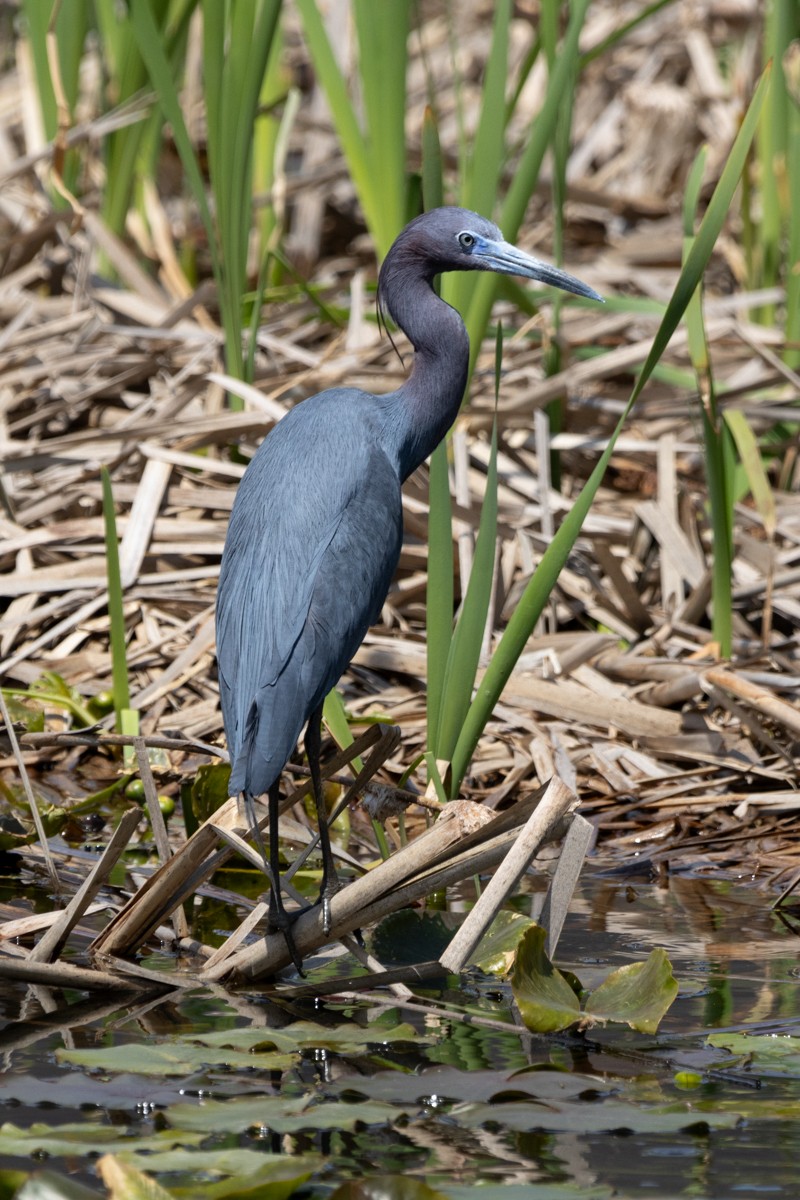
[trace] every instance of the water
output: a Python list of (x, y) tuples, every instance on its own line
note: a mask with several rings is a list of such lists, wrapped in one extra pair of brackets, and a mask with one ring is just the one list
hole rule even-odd
[[(60, 1128), (74, 1121), (105, 1136), (123, 1130), (122, 1140), (133, 1151), (141, 1138), (190, 1136), (184, 1131), (205, 1113), (216, 1113), (196, 1138), (189, 1153), (236, 1151), (241, 1164), (250, 1150), (283, 1155), (324, 1154), (324, 1165), (317, 1164), (305, 1194), (378, 1172), (414, 1176), (444, 1190), (477, 1183), (523, 1184), (531, 1198), (552, 1196), (793, 1197), (800, 1193), (796, 1130), (800, 1113), (800, 1055), (786, 1034), (800, 1037), (797, 935), (770, 909), (771, 897), (749, 885), (673, 876), (660, 885), (588, 876), (581, 881), (555, 959), (593, 987), (612, 967), (643, 959), (653, 946), (664, 946), (680, 984), (679, 996), (654, 1038), (631, 1032), (626, 1026), (541, 1038), (511, 1025), (508, 986), (470, 972), (458, 989), (420, 994), (415, 1007), (388, 1012), (366, 1002), (289, 1003), (275, 995), (197, 990), (135, 1007), (115, 1008), (108, 1000), (5, 984), (0, 987), (3, 1121), (27, 1130), (34, 1122)], [(237, 1032), (257, 1027), (291, 1036), (301, 1020), (312, 1020), (328, 1030), (328, 1045), (303, 1044), (287, 1066), (253, 1069), (247, 1061), (223, 1062), (226, 1053), (192, 1040), (225, 1029), (235, 1045)], [(748, 1029), (769, 1035), (782, 1053), (769, 1062), (730, 1055), (706, 1044), (708, 1034)], [(159, 1047), (201, 1056), (172, 1074), (139, 1074), (122, 1060), (128, 1046), (138, 1055)], [(99, 1191), (92, 1154), (51, 1152), (44, 1161), (51, 1168)], [(210, 1176), (185, 1170), (154, 1170), (164, 1187), (195, 1184)], [(30, 1154), (0, 1138), (0, 1164), (31, 1170)], [(413, 1028), (400, 1042), (346, 1044), (348, 1035), (384, 1040), (386, 1031), (405, 1021)], [(287, 1109), (304, 1096), (313, 1098), (298, 1121), (286, 1131)], [(74, 1050), (106, 1051), (93, 1066), (67, 1061)], [(489, 1019), (489, 1026), (447, 1014), (454, 1005)], [(241, 1118), (226, 1124), (233, 1102), (253, 1102)]]

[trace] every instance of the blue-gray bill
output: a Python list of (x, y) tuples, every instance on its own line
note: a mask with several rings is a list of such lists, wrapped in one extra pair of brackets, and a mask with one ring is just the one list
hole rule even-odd
[(592, 288), (580, 280), (559, 268), (541, 261), (525, 253), (509, 243), (486, 240), (475, 249), (475, 257), (485, 269), (494, 272), (525, 277), (576, 295), (603, 302), (603, 298)]

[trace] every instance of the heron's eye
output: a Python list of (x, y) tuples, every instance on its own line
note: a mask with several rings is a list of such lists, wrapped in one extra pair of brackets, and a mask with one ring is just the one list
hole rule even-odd
[(459, 243), (462, 249), (469, 250), (474, 246), (476, 239), (474, 235), (466, 230), (457, 235)]

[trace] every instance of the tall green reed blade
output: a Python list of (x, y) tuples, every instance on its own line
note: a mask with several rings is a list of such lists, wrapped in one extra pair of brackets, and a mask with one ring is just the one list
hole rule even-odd
[[(148, 118), (112, 131), (104, 141), (105, 181), (101, 202), (101, 213), (108, 227), (120, 236), (124, 231), (127, 215), (137, 196), (142, 180), (155, 178), (164, 120), (162, 111), (157, 105)], [(107, 90), (117, 108), (131, 101), (145, 89), (148, 82), (148, 72), (133, 31), (131, 13), (113, 0), (95, 0), (95, 9), (103, 58), (103, 67), (108, 79)], [(184, 62), (190, 20), (199, 0), (173, 0), (168, 4), (158, 6), (153, 15), (173, 80), (180, 77)]]
[[(48, 55), (47, 36), (57, 0), (23, 0), (21, 6), (34, 68), (39, 105), (45, 136), (52, 141), (58, 132), (59, 120), (58, 108)], [(92, 5), (89, 0), (75, 0), (67, 5), (61, 5), (55, 19), (54, 31), (61, 84), (70, 113), (74, 114), (79, 91), (80, 70), (86, 36), (91, 25)], [(63, 181), (72, 193), (77, 191), (82, 158), (76, 149), (66, 154), (62, 172)], [(52, 195), (53, 203), (60, 208), (67, 206), (67, 200), (54, 189)]]
[[(498, 505), (497, 460), (498, 441), (497, 419), (495, 414), (486, 484), (470, 577), (450, 645), (445, 674), (438, 731), (432, 747), (438, 760), (450, 761), (469, 708), (480, 658), (494, 583), (494, 570), (496, 554)], [(503, 340), (502, 326), (498, 324), (495, 369), (496, 402), (499, 395)]]
[(777, 507), (774, 493), (767, 474), (757, 438), (744, 412), (736, 409), (725, 409), (724, 420), (732, 435), (747, 483), (748, 488), (762, 520), (767, 541), (771, 544), (774, 539), (777, 527)]
[[(258, 114), (254, 125), (252, 181), (254, 205), (259, 195), (271, 194), (278, 169), (283, 173), (288, 152), (288, 140), (295, 121), (300, 102), (299, 89), (292, 87), (288, 69), (283, 62), (283, 38), (274, 35), (269, 53), (258, 101)], [(271, 253), (280, 239), (285, 217), (285, 200), (278, 204), (259, 204), (253, 216), (258, 235), (258, 259), (262, 267), (263, 278), (257, 292), (257, 303), (263, 299), (263, 292), (270, 273), (277, 283), (280, 277), (278, 266)], [(247, 369), (246, 378), (253, 379), (252, 363)]]
[(307, 44), (319, 79), (325, 91), (334, 123), (367, 224), (381, 258), (386, 254), (405, 220), (406, 186), (405, 146), (406, 69), (411, 0), (394, 0), (377, 6), (373, 0), (355, 0), (354, 11), (359, 47), (359, 77), (363, 94), (365, 114), (363, 129), (348, 93), (347, 82), (336, 59), (316, 0), (297, 0)]
[[(488, 216), (495, 208), (506, 150), (505, 135), (507, 120), (505, 95), (508, 79), (509, 30), (513, 7), (512, 0), (499, 0), (494, 9), (491, 44), (482, 87), (480, 116), (472, 147), (466, 151), (461, 172), (458, 201), (462, 206)], [(475, 277), (467, 273), (454, 273), (445, 278), (442, 290), (443, 297), (460, 312), (466, 311), (475, 285)]]
[(520, 599), (485, 673), (463, 725), (452, 759), (452, 793), (459, 787), (487, 721), (530, 636), (574, 544), (609, 463), (616, 441), (632, 408), (652, 374), (686, 310), (701, 279), (723, 225), (737, 185), (742, 175), (769, 83), (768, 68), (760, 79), (694, 241), (685, 261), (649, 353), (626, 406), (606, 448), (572, 509), (562, 523)]
[[(101, 475), (108, 589), (108, 602), (112, 667), (112, 687), (118, 732), (134, 736), (138, 735), (138, 712), (131, 709), (126, 646), (126, 637), (117, 530), (113, 496), (110, 477), (107, 467), (102, 466)], [(126, 747), (126, 759), (133, 755), (132, 747)]]
[(214, 219), (209, 206), (200, 167), (186, 127), (173, 75), (148, 0), (129, 0), (135, 36), (161, 106), (172, 127), (175, 142), (206, 231), (220, 301), (228, 373), (241, 379), (244, 371), (242, 296), (247, 278), (247, 252), (250, 228), (252, 185), (252, 132), (261, 86), (280, 12), (280, 0), (233, 0), (226, 4), (203, 0), (204, 35), (203, 51), (209, 166), (214, 203)]
[[(430, 458), (429, 484), (428, 563), (426, 602), (427, 702), (427, 746), (437, 746), (445, 676), (453, 628), (454, 596), (454, 569), (452, 527), (452, 512), (449, 481), (448, 448), (446, 439), (437, 446)], [(424, 207), (428, 211), (443, 204), (443, 174), (442, 157), (435, 117), (430, 107), (426, 107), (423, 122), (422, 186)]]
[[(791, 111), (792, 106), (785, 80), (782, 61), (784, 53), (792, 40), (800, 35), (800, 20), (796, 0), (771, 0), (766, 6), (763, 32), (765, 60), (775, 64), (773, 83), (756, 138), (756, 147), (758, 159), (759, 206), (758, 231), (755, 245), (757, 278), (750, 281), (753, 287), (773, 287), (779, 282), (782, 268), (784, 233), (788, 227), (790, 210), (797, 207), (797, 198), (786, 193)], [(767, 325), (775, 325), (775, 305), (767, 305), (758, 312), (758, 320)]]
[[(511, 241), (516, 239), (530, 198), (536, 187), (544, 156), (553, 139), (560, 109), (577, 76), (577, 65), (579, 61), (579, 39), (590, 0), (575, 0), (570, 6), (570, 18), (561, 47), (550, 75), (546, 98), (532, 127), (530, 137), (520, 154), (501, 212), (499, 224), (506, 238)], [(471, 369), (475, 363), (488, 322), (497, 284), (496, 277), (488, 273), (477, 278), (465, 319), (471, 343)]]
[(242, 297), (247, 285), (247, 262), (252, 212), (253, 129), (257, 115), (259, 98), (280, 14), (281, 0), (236, 0), (226, 5), (214, 0), (202, 0), (204, 28), (203, 49), (210, 182), (215, 200), (215, 213), (221, 265), (220, 289), (226, 337), (226, 363), (230, 374), (243, 379), (245, 364), (242, 336)]
[[(686, 318), (689, 352), (696, 376), (700, 403), (711, 521), (713, 537), (712, 580), (712, 630), (723, 657), (730, 657), (732, 649), (732, 584), (731, 579), (733, 552), (733, 487), (735, 460), (731, 435), (721, 416), (718, 406), (702, 310), (702, 280), (687, 305)], [(707, 153), (704, 147), (697, 155), (687, 182), (683, 212), (684, 234), (684, 259), (689, 255), (694, 241), (694, 221)]]
[[(788, 246), (787, 250), (785, 339), (787, 344), (784, 356), (787, 365), (796, 371), (800, 366), (800, 271), (797, 266), (800, 261), (800, 204), (796, 201), (800, 194), (800, 28), (796, 28), (795, 38), (785, 50), (782, 57), (783, 76), (789, 100), (787, 115), (788, 128), (787, 139), (787, 183), (786, 194), (790, 198), (788, 208)], [(796, 22), (800, 26), (800, 17), (796, 17)]]
[[(567, 168), (574, 103), (580, 60), (576, 58), (570, 62), (572, 76), (562, 89), (563, 103), (559, 108), (552, 139), (552, 203), (554, 228), (553, 239), (553, 256), (557, 265), (563, 262), (564, 236), (564, 211), (567, 189)], [(549, 338), (543, 356), (544, 371), (547, 376), (557, 375), (562, 369), (561, 315), (565, 294), (556, 290), (553, 295), (552, 308), (553, 336)], [(561, 12), (558, 0), (545, 0), (542, 6), (541, 36), (550, 74), (554, 70), (557, 58), (557, 42)], [(559, 395), (547, 407), (550, 435), (554, 436), (561, 432), (565, 425), (566, 398)], [(559, 452), (550, 450), (550, 471), (553, 488), (561, 490), (561, 462)]]
[(382, 238), (394, 239), (406, 220), (406, 160), (405, 137), (407, 47), (409, 33), (411, 6), (403, 0), (377, 8), (373, 0), (352, 0), (359, 46), (359, 71), (371, 159), (373, 186), (380, 190), (383, 206)]

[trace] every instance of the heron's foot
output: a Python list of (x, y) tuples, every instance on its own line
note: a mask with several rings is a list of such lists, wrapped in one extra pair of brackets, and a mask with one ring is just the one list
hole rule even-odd
[(302, 960), (295, 942), (292, 927), (299, 913), (288, 913), (281, 902), (276, 902), (273, 894), (270, 901), (267, 923), (267, 932), (271, 934), (282, 933), (288, 952), (295, 967), (301, 977), (305, 978), (306, 974), (303, 969)]

